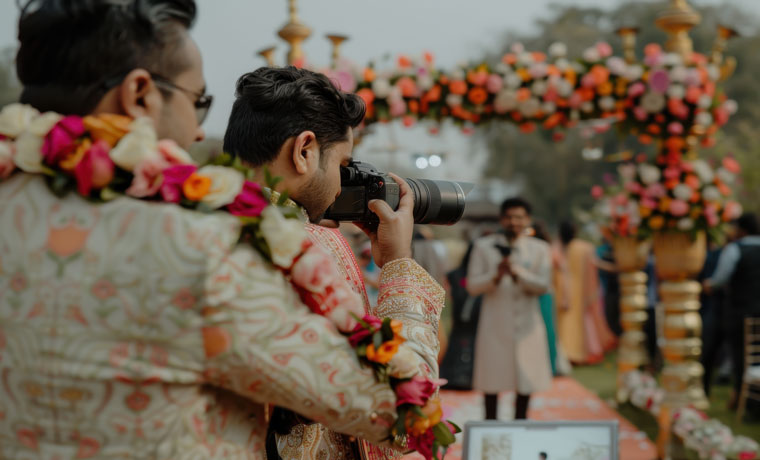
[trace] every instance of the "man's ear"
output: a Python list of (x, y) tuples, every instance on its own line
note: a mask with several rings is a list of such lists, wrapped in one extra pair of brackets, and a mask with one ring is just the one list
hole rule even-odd
[(320, 150), (314, 132), (310, 131), (304, 131), (297, 136), (294, 140), (292, 153), (291, 151), (293, 164), (296, 172), (301, 175), (308, 174), (318, 167), (319, 162)]
[(125, 114), (134, 119), (141, 117), (149, 117), (157, 122), (162, 109), (163, 99), (159, 90), (153, 81), (149, 72), (144, 69), (134, 69), (125, 77), (118, 89), (118, 96), (119, 102)]

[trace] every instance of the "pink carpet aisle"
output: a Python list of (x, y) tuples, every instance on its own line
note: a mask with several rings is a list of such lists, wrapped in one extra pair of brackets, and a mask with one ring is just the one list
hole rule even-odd
[[(606, 420), (617, 419), (619, 423), (620, 460), (652, 460), (656, 458), (656, 447), (642, 432), (612, 409), (597, 396), (570, 377), (561, 377), (554, 380), (552, 388), (548, 391), (535, 394), (531, 400), (529, 412), (529, 418), (537, 420)], [(445, 412), (448, 417), (463, 428), (467, 421), (483, 420), (483, 398), (481, 393), (475, 392), (442, 391), (441, 396)], [(514, 395), (510, 393), (502, 393), (499, 406), (499, 419), (512, 420)], [(446, 460), (461, 460), (462, 452), (463, 434), (459, 434), (455, 445), (450, 448), (446, 456)], [(417, 460), (423, 458), (417, 454), (411, 454), (404, 457), (403, 460)]]

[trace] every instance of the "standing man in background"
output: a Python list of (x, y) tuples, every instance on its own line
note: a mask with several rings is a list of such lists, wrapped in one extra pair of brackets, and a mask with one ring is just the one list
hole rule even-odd
[(727, 335), (730, 344), (734, 383), (734, 388), (729, 403), (729, 409), (735, 409), (745, 369), (744, 360), (744, 318), (760, 316), (760, 286), (757, 282), (760, 277), (760, 224), (755, 213), (745, 213), (734, 223), (736, 240), (725, 247), (718, 260), (718, 264), (714, 274), (703, 282), (704, 293), (711, 294), (715, 290), (727, 287), (729, 290)]
[(540, 312), (539, 297), (548, 291), (551, 284), (551, 258), (548, 243), (526, 235), (526, 230), (531, 226), (531, 205), (523, 198), (509, 198), (501, 204), (500, 223), (504, 231), (478, 239), (475, 243), (468, 269), (467, 291), (473, 296), (484, 295), (476, 340), (473, 387), (485, 393), (486, 419), (497, 419), (498, 392), (503, 391), (516, 391), (515, 419), (526, 419), (531, 393), (548, 389), (551, 384), (551, 370), (545, 329)]

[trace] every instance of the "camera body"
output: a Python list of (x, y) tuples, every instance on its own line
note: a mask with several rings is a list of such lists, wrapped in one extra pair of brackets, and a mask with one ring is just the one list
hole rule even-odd
[[(325, 214), (324, 218), (339, 221), (360, 222), (371, 228), (376, 228), (380, 220), (367, 206), (371, 200), (379, 199), (385, 201), (393, 210), (397, 210), (400, 203), (400, 187), (390, 175), (380, 172), (373, 165), (353, 160), (347, 167), (341, 167), (341, 193)], [(413, 213), (415, 224), (451, 225), (459, 221), (464, 212), (466, 193), (460, 183), (449, 181), (440, 181), (406, 178), (414, 202)]]
[(354, 160), (348, 167), (341, 167), (341, 193), (325, 214), (325, 218), (338, 221), (361, 222), (371, 226), (379, 224), (379, 219), (373, 212), (368, 209), (368, 204), (371, 200), (379, 199), (387, 202), (394, 210), (398, 208), (400, 201), (400, 188), (393, 178), (387, 174), (379, 172), (372, 165)]

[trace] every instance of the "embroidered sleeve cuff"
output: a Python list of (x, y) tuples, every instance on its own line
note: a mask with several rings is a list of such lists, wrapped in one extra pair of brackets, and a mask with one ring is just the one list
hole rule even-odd
[(388, 295), (399, 294), (413, 295), (423, 301), (427, 311), (423, 313), (432, 313), (437, 317), (443, 307), (445, 299), (445, 290), (418, 264), (412, 259), (406, 258), (392, 261), (385, 264), (381, 271), (379, 303)]

